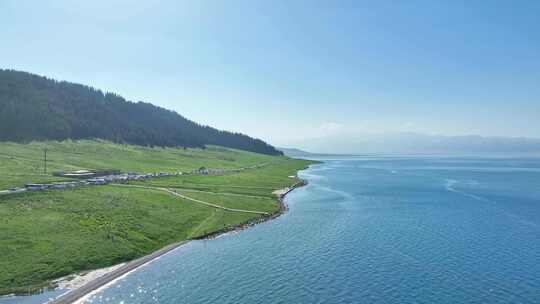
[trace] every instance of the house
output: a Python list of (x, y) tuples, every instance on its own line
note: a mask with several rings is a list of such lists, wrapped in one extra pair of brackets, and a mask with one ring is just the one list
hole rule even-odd
[(95, 172), (94, 172), (87, 170), (76, 170), (78, 171), (68, 172), (67, 173), (61, 172), (55, 174), (63, 177), (80, 178), (85, 178), (92, 177), (96, 175)]

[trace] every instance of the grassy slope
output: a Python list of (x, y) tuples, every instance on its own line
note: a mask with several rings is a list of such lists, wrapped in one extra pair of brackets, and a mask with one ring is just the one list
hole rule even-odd
[(279, 202), (275, 199), (265, 197), (248, 195), (240, 195), (232, 193), (222, 193), (202, 192), (197, 190), (185, 189), (179, 189), (179, 193), (188, 197), (229, 208), (265, 212), (272, 213), (279, 209)]
[(262, 196), (273, 198), (276, 196), (271, 192), (291, 185), (295, 180), (288, 176), (294, 175), (299, 168), (311, 163), (307, 161), (284, 159), (277, 165), (264, 167), (254, 170), (247, 170), (241, 174), (235, 173), (229, 173), (216, 176), (194, 175), (176, 177), (168, 177), (143, 181), (131, 182), (135, 184), (171, 188), (180, 188), (194, 189), (203, 191), (232, 193)]
[[(144, 255), (172, 242), (188, 239), (256, 218), (256, 214), (230, 212), (208, 207), (170, 195), (162, 191), (107, 185), (21, 194), (0, 197), (0, 294), (11, 292), (23, 292), (29, 288), (41, 286), (48, 280), (79, 271), (108, 266)], [(278, 210), (279, 206), (272, 191), (292, 184), (296, 181), (288, 177), (307, 165), (309, 161), (291, 160), (281, 157), (272, 157), (214, 147), (206, 150), (150, 149), (128, 145), (129, 153), (113, 155), (107, 151), (123, 150), (123, 146), (92, 141), (47, 144), (54, 147), (53, 157), (56, 168), (118, 168), (131, 171), (167, 171), (191, 169), (203, 166), (219, 168), (241, 167), (262, 162), (272, 163), (266, 167), (218, 176), (202, 176), (194, 175), (147, 180), (143, 185), (176, 188), (186, 196), (232, 208), (270, 212)], [(0, 144), (2, 155), (14, 152), (24, 152), (26, 159), (36, 159), (41, 143), (33, 143), (27, 146), (15, 144)], [(17, 171), (34, 182), (30, 160), (21, 163), (20, 169), (12, 161), (3, 162), (11, 166), (9, 172)], [(82, 151), (81, 156), (71, 156), (74, 151)], [(9, 184), (10, 180), (4, 177), (3, 184)], [(61, 148), (66, 149), (65, 155), (60, 153)], [(6, 153), (5, 146), (11, 149)]]
[(62, 179), (44, 174), (43, 152), (44, 148), (48, 148), (48, 172), (67, 170), (88, 169), (118, 169), (123, 171), (148, 172), (168, 172), (197, 169), (203, 166), (210, 168), (239, 168), (283, 158), (212, 146), (204, 150), (200, 149), (165, 148), (153, 148), (130, 145), (120, 145), (105, 141), (87, 140), (80, 141), (44, 142), (33, 142), (29, 144), (8, 143), (0, 142), (0, 190), (22, 185), (29, 182), (42, 182)]

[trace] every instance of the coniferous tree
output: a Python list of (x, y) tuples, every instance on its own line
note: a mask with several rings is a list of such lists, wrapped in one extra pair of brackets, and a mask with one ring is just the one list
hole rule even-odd
[(229, 132), (198, 124), (187, 119), (175, 112), (143, 102), (132, 103), (113, 93), (106, 93), (88, 86), (55, 80), (24, 72), (0, 69), (0, 141), (14, 141), (21, 142), (33, 140), (52, 140), (98, 138), (110, 140), (119, 143), (128, 143), (147, 146), (161, 146), (203, 147), (210, 144), (273, 155), (280, 155), (283, 153), (259, 139), (255, 139), (243, 134)]

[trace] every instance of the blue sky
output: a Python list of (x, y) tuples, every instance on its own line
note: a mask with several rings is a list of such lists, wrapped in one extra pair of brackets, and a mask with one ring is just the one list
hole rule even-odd
[(331, 136), (358, 136), (369, 133), (417, 132), (430, 134), (540, 137), (540, 1), (202, 1), (20, 1), (0, 0), (0, 67), (27, 71), (59, 79), (82, 83), (117, 93), (133, 101), (143, 100), (174, 110), (191, 119), (220, 128), (242, 132), (267, 140), (276, 145), (295, 145), (304, 139)]

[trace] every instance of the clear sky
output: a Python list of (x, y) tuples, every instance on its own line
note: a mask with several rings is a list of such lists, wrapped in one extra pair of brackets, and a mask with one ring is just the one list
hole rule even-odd
[(117, 93), (133, 101), (143, 100), (174, 110), (191, 119), (223, 129), (243, 132), (278, 145), (293, 145), (302, 139), (341, 134), (412, 132), (449, 135), (479, 134), (483, 135), (540, 137), (540, 1), (435, 1), (217, 1), (42, 1), (0, 0), (0, 67), (28, 71), (58, 79), (82, 83)]

